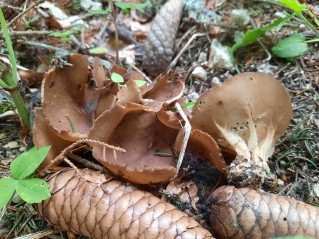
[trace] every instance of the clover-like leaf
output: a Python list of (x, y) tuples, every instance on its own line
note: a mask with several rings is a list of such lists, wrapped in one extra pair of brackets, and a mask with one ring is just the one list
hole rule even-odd
[(111, 76), (111, 80), (115, 83), (120, 83), (124, 82), (124, 78), (119, 74), (115, 72), (113, 72)]
[(19, 180), (17, 185), (16, 186), (16, 192), (25, 202), (30, 203), (37, 203), (49, 198), (51, 196), (48, 183), (46, 182), (42, 179), (34, 178), (30, 178), (32, 179), (20, 180)]
[(299, 34), (294, 34), (280, 41), (277, 45), (272, 48), (272, 52), (277, 56), (281, 58), (290, 58), (297, 57), (303, 54), (308, 50), (308, 46), (303, 35)]
[(16, 188), (17, 182), (15, 179), (11, 178), (1, 178), (0, 181), (0, 190), (1, 194), (0, 199), (0, 209), (2, 208), (9, 202), (13, 195)]
[(135, 80), (136, 85), (139, 87), (141, 87), (145, 85), (146, 83), (146, 81), (142, 80)]
[(36, 146), (29, 150), (29, 151), (25, 152), (20, 155), (11, 163), (10, 168), (13, 178), (18, 179), (23, 179), (32, 174), (39, 166), (45, 158), (50, 150), (50, 146), (42, 147), (38, 149)]

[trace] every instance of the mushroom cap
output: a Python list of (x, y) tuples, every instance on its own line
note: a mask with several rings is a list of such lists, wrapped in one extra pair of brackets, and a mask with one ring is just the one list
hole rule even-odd
[(203, 94), (198, 100), (192, 112), (193, 116), (191, 122), (193, 129), (199, 129), (211, 135), (222, 148), (228, 152), (236, 152), (240, 157), (247, 158), (251, 151), (258, 147), (260, 152), (259, 157), (267, 158), (272, 155), (275, 142), (282, 135), (289, 124), (292, 114), (292, 110), (290, 96), (284, 87), (273, 77), (265, 73), (251, 72), (246, 72), (227, 79), (223, 85), (214, 87)]
[[(72, 143), (71, 141), (68, 141), (61, 138), (53, 132), (52, 128), (51, 128), (46, 120), (43, 111), (44, 110), (38, 109), (34, 111), (35, 119), (32, 130), (33, 134), (33, 141), (36, 146), (40, 148), (40, 147), (47, 146), (51, 146), (51, 147), (45, 159), (41, 164), (38, 169), (38, 170), (42, 170), (43, 169), (57, 156), (61, 153), (63, 149), (64, 149)], [(62, 159), (58, 162), (60, 162), (64, 159)]]
[[(111, 149), (107, 149), (100, 145), (96, 144), (92, 144), (93, 157), (112, 172), (134, 183), (143, 184), (157, 183), (167, 181), (174, 177), (176, 173), (176, 163), (174, 157), (175, 155), (172, 149), (178, 132), (178, 130), (170, 128), (163, 124), (157, 119), (155, 111), (139, 104), (133, 103), (127, 103), (125, 106), (117, 105), (110, 110), (104, 112), (94, 123), (88, 137), (91, 139), (117, 146), (125, 149), (126, 153), (115, 152)], [(157, 156), (157, 152), (163, 154)]]

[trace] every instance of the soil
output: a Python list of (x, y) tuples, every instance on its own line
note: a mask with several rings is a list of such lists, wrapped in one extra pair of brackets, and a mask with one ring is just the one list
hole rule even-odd
[[(319, 52), (318, 43), (309, 44), (309, 50), (299, 57), (290, 60), (277, 58), (271, 54), (270, 49), (281, 39), (294, 33), (300, 33), (308, 39), (316, 38), (315, 33), (308, 29), (299, 18), (295, 18), (278, 30), (274, 30), (268, 32), (256, 42), (241, 48), (236, 53), (236, 60), (241, 71), (264, 71), (276, 77), (287, 89), (291, 97), (293, 109), (293, 115), (290, 125), (277, 144), (273, 155), (269, 161), (274, 177), (263, 184), (261, 190), (292, 197), (319, 206), (319, 92)], [(235, 3), (226, 2), (216, 8), (222, 18), (221, 22), (211, 24), (208, 20), (201, 21), (190, 17), (189, 13), (184, 13), (176, 41), (182, 43), (174, 50), (177, 54), (195, 32), (209, 31), (209, 34), (195, 39), (181, 56), (178, 62), (176, 69), (186, 84), (185, 96), (190, 95), (199, 95), (217, 82), (221, 82), (237, 73), (234, 67), (229, 68), (213, 69), (201, 62), (201, 57), (208, 58), (212, 40), (216, 38), (225, 45), (231, 46), (234, 42), (235, 29), (243, 31), (250, 28), (256, 28), (267, 25), (275, 19), (276, 15), (289, 13), (287, 9), (275, 4), (268, 4), (264, 2), (253, 3), (246, 1)], [(44, 67), (45, 71), (52, 66), (45, 66), (44, 62), (57, 63), (55, 48), (72, 52), (88, 52), (81, 44), (81, 34), (76, 34), (65, 41), (47, 34), (38, 34), (39, 31), (52, 31), (54, 21), (46, 20), (34, 9), (17, 19), (11, 26), (12, 38), (19, 65), (35, 70)], [(212, 191), (219, 185), (225, 184), (215, 169), (193, 155), (186, 154), (178, 180), (185, 181), (191, 180), (195, 182), (198, 192), (195, 206), (194, 197), (188, 202), (183, 201), (178, 194), (169, 194), (163, 186), (148, 189), (160, 196), (195, 218), (207, 227), (205, 213), (205, 200)], [(49, 225), (39, 216), (33, 207), (22, 202), (18, 197), (14, 197), (11, 203), (0, 212), (0, 238), (13, 238), (25, 235), (31, 236), (35, 233), (39, 233), (39, 238), (68, 238), (67, 234), (60, 232)], [(0, 89), (0, 114), (0, 178), (9, 176), (10, 163), (17, 156), (31, 147), (32, 132), (28, 136), (21, 131), (18, 116), (14, 113), (5, 114), (14, 108), (7, 93)], [(105, 18), (97, 16), (86, 17), (86, 11), (71, 1), (55, 1), (58, 6), (69, 14), (81, 16), (90, 29), (84, 35), (86, 46), (105, 47), (101, 42), (107, 41), (107, 35), (102, 32), (98, 25), (103, 23), (109, 28), (112, 24)], [(29, 83), (22, 79), (26, 83), (21, 85), (29, 106), (39, 106), (40, 82)], [(231, 20), (231, 13), (232, 9), (245, 9), (250, 17), (248, 24), (239, 27), (234, 26)], [(191, 73), (196, 66), (202, 66), (208, 77), (201, 78)], [(319, 8), (309, 1), (308, 6), (317, 17), (319, 14)], [(19, 8), (8, 16), (8, 23), (23, 10)], [(121, 15), (122, 21), (129, 25), (132, 20), (131, 15)], [(2, 36), (0, 36), (0, 51), (6, 54), (6, 48)], [(209, 6), (213, 7), (220, 1), (209, 1)], [(26, 42), (45, 44), (45, 46), (28, 44)], [(114, 61), (115, 55), (105, 57)], [(32, 34), (22, 34), (27, 30), (31, 30)], [(314, 24), (316, 23), (307, 15), (308, 19)], [(141, 69), (141, 65), (137, 63), (137, 68)], [(124, 66), (131, 68), (123, 62)], [(200, 13), (201, 9), (195, 9)], [(187, 32), (192, 28), (193, 32)], [(79, 236), (74, 238), (84, 238)]]

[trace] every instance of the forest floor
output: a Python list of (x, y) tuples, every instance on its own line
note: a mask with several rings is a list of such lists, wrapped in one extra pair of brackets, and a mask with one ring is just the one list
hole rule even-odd
[[(275, 178), (263, 185), (263, 190), (282, 195), (290, 196), (314, 205), (319, 206), (319, 62), (319, 43), (309, 43), (307, 51), (296, 57), (288, 59), (276, 57), (270, 50), (282, 39), (293, 34), (300, 34), (308, 40), (319, 38), (299, 17), (295, 16), (279, 28), (272, 28), (251, 44), (239, 48), (235, 53), (237, 68), (242, 72), (254, 71), (265, 72), (274, 76), (286, 87), (292, 100), (293, 116), (288, 128), (275, 147), (275, 151), (269, 162), (271, 170), (274, 172)], [(10, 5), (4, 1), (2, 8), (10, 25), (11, 37), (19, 66), (33, 70), (32, 74), (21, 74), (20, 88), (30, 109), (40, 106), (40, 97), (41, 81), (45, 72), (53, 67), (59, 54), (79, 53), (99, 56), (112, 64), (115, 58), (114, 37), (114, 26), (110, 14), (104, 15), (92, 14), (79, 3), (91, 1), (70, 1), (66, 0), (52, 1), (56, 8), (44, 1), (22, 1), (16, 0), (17, 4)], [(219, 66), (212, 65), (213, 57), (210, 53), (212, 44), (216, 38), (222, 45), (230, 47), (235, 44), (235, 36), (250, 29), (257, 29), (267, 26), (280, 16), (286, 16), (291, 13), (289, 9), (280, 5), (264, 1), (251, 1), (229, 2), (210, 0), (204, 9), (194, 4), (192, 11), (185, 9), (177, 35), (175, 53), (179, 53), (192, 36), (197, 33), (204, 33), (193, 40), (180, 57), (175, 70), (179, 73), (186, 86), (184, 94), (190, 101), (194, 101), (207, 89), (237, 74), (236, 67), (228, 65), (229, 56), (225, 58), (226, 63), (222, 60)], [(32, 205), (26, 204), (15, 196), (9, 205), (0, 211), (0, 238), (68, 238), (66, 234), (55, 229), (40, 217)], [(19, 155), (32, 147), (32, 132), (26, 134), (21, 131), (20, 122), (9, 94), (0, 88), (0, 178), (9, 176), (10, 162)], [(116, 8), (117, 17), (137, 42), (142, 43), (147, 37), (151, 19), (134, 11), (124, 14), (122, 9)], [(137, 69), (143, 70), (141, 64), (134, 59), (135, 48), (133, 44), (121, 41), (120, 59), (123, 67), (131, 69), (133, 64)], [(203, 184), (210, 186), (210, 190), (215, 189), (219, 179), (207, 179), (207, 165), (193, 164), (193, 157), (188, 155), (184, 161), (182, 168), (189, 162), (193, 170), (202, 172), (194, 181), (202, 180)], [(58, 9), (64, 11), (67, 17), (77, 17), (85, 27), (81, 29), (67, 26), (73, 24), (70, 19), (58, 21), (59, 13)], [(319, 8), (309, 0), (307, 6), (314, 16), (319, 16)], [(0, 52), (3, 57), (7, 53), (6, 46), (2, 35), (0, 35)], [(309, 14), (305, 14), (307, 19), (319, 30), (318, 19), (312, 18)], [(108, 52), (95, 54), (89, 51), (90, 48), (106, 48)], [(169, 201), (187, 211), (189, 207), (179, 205), (176, 198)], [(234, 17), (240, 8), (240, 17)], [(108, 3), (102, 3), (104, 10)], [(33, 3), (34, 7), (26, 11)], [(188, 1), (190, 6), (195, 1)], [(213, 15), (214, 10), (219, 15)], [(191, 209), (189, 214), (194, 214)]]

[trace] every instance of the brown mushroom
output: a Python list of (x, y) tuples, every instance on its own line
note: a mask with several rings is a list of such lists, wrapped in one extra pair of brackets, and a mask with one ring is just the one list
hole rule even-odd
[(95, 88), (91, 86), (87, 83), (89, 75), (88, 62), (88, 57), (79, 54), (69, 55), (69, 65), (63, 67), (50, 70), (44, 79), (43, 88), (43, 103), (42, 107), (44, 115), (50, 126), (60, 137), (66, 140), (75, 141), (82, 138), (86, 138), (92, 124), (90, 113), (93, 113), (91, 107), (92, 103), (97, 100), (95, 96), (96, 92)]
[(175, 153), (172, 149), (178, 130), (170, 128), (164, 125), (157, 119), (156, 114), (153, 110), (139, 104), (133, 103), (128, 103), (124, 106), (119, 104), (110, 110), (104, 112), (95, 122), (89, 134), (89, 139), (97, 140), (106, 143), (125, 149), (126, 153), (116, 153), (111, 149), (107, 149), (100, 145), (92, 144), (93, 157), (115, 174), (120, 176), (132, 182), (142, 184), (156, 183), (166, 181), (172, 178), (176, 173)]
[(273, 77), (264, 73), (248, 72), (239, 74), (226, 80), (224, 84), (220, 86), (214, 87), (203, 94), (198, 100), (194, 108), (191, 124), (194, 129), (199, 129), (211, 135), (222, 149), (228, 153), (235, 155), (235, 159), (228, 168), (228, 177), (231, 182), (243, 185), (252, 183), (257, 179), (257, 184), (263, 181), (264, 177), (270, 171), (267, 160), (273, 153), (275, 143), (288, 127), (292, 114), (291, 100), (285, 88)]
[[(35, 121), (33, 127), (33, 140), (34, 144), (38, 147), (48, 146), (50, 145), (51, 147), (49, 152), (47, 156), (38, 169), (39, 170), (41, 170), (46, 166), (57, 156), (61, 153), (61, 151), (71, 144), (73, 142), (65, 140), (56, 135), (49, 126), (47, 121), (46, 121), (42, 110), (40, 109), (39, 109), (34, 112), (35, 117)], [(63, 161), (61, 159), (59, 162)]]

